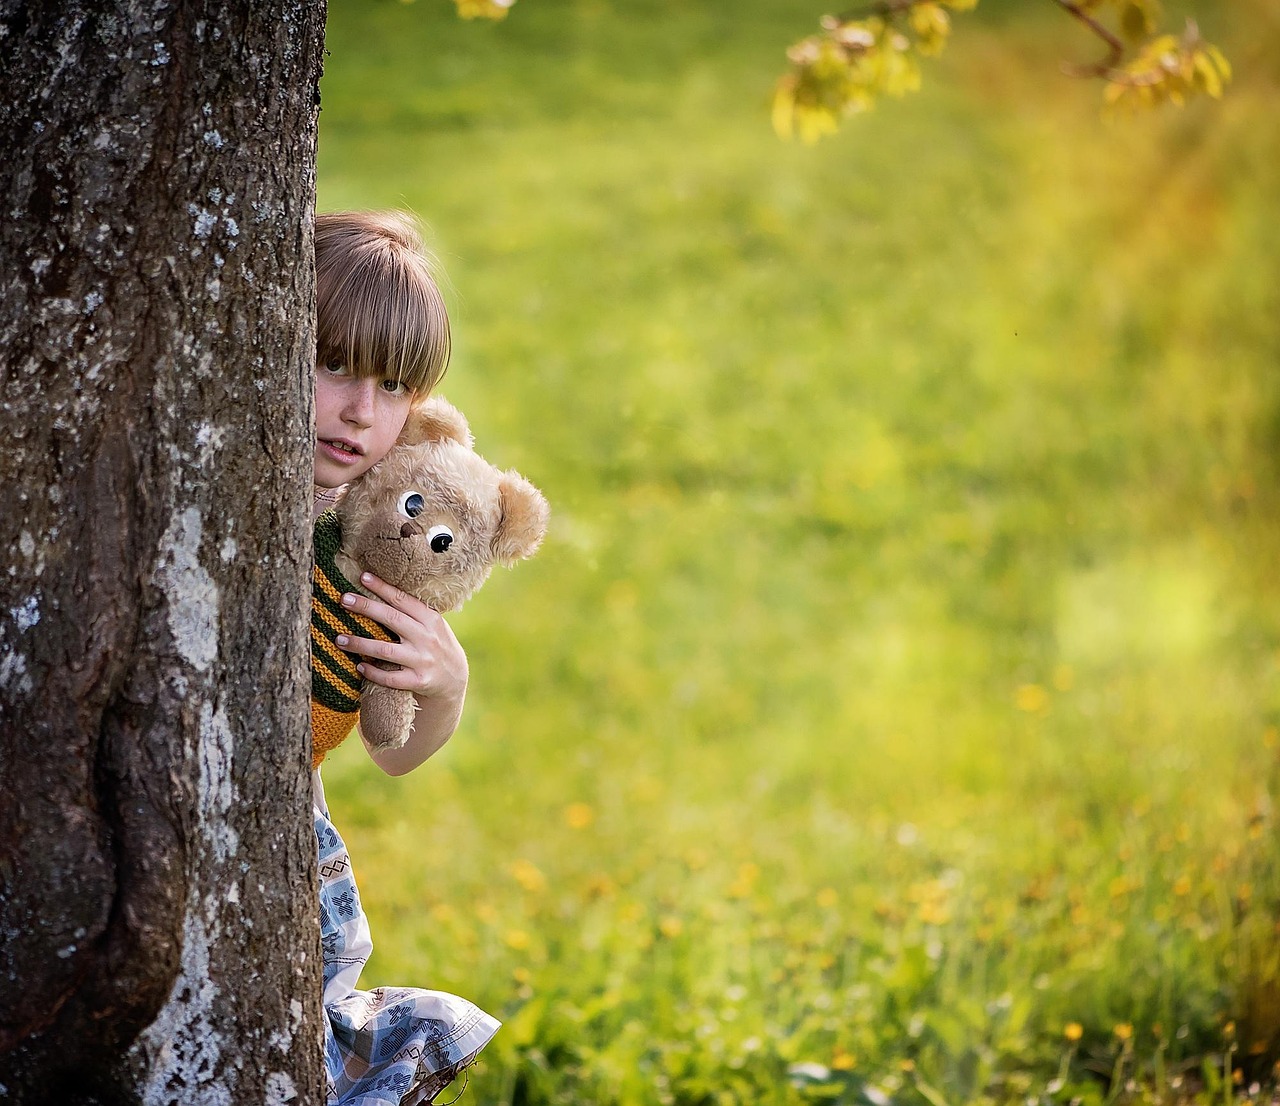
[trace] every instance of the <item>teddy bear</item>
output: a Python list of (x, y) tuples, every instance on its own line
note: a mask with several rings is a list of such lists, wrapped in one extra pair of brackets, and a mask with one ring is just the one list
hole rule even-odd
[(545, 497), (527, 479), (512, 471), (501, 471), (476, 453), (466, 418), (444, 399), (435, 396), (415, 408), (395, 445), (379, 463), (350, 485), (340, 503), (316, 520), (312, 602), (312, 684), (313, 768), (359, 724), (371, 748), (396, 748), (406, 742), (416, 707), (412, 693), (363, 681), (355, 667), (360, 658), (342, 651), (333, 640), (338, 633), (397, 641), (384, 627), (341, 606), (343, 592), (365, 592), (354, 583), (367, 570), (441, 612), (456, 610), (485, 582), (495, 564), (510, 565), (535, 553), (545, 534), (550, 510)]

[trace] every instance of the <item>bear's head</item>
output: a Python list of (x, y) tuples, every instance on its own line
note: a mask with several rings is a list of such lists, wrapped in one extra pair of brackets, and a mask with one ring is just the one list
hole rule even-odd
[(475, 452), (469, 427), (463, 415), (441, 398), (432, 397), (414, 409), (401, 436), (382, 461), (352, 484), (337, 509), (344, 534), (337, 566), (354, 582), (365, 569), (440, 611), (455, 610), (483, 584), (495, 564), (510, 565), (533, 554), (545, 535), (549, 513), (546, 499), (527, 479), (512, 471), (500, 471)]

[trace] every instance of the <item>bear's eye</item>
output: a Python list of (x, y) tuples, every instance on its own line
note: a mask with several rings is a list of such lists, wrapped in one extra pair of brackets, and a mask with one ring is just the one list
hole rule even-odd
[(434, 553), (444, 553), (449, 549), (454, 540), (454, 535), (447, 526), (437, 525), (430, 528), (427, 534), (428, 543)]
[(403, 494), (400, 498), (398, 504), (399, 512), (409, 518), (416, 518), (425, 508), (425, 499), (420, 493), (411, 491)]

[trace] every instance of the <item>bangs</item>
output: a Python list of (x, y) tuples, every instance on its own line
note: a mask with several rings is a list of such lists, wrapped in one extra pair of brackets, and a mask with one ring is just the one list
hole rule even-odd
[(365, 235), (362, 240), (344, 242), (348, 248), (317, 249), (317, 358), (322, 363), (342, 363), (357, 377), (390, 378), (425, 396), (445, 374), (450, 354), (450, 327), (444, 303), (423, 254), (389, 238)]

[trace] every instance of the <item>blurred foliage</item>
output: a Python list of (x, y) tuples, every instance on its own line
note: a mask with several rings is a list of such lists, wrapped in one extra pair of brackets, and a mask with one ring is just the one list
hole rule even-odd
[(485, 19), (495, 21), (505, 18), (515, 0), (454, 0), (458, 15), (464, 19)]
[[(844, 117), (871, 109), (882, 95), (898, 97), (920, 89), (920, 58), (940, 54), (951, 33), (951, 13), (972, 11), (979, 0), (877, 0), (858, 13), (823, 16), (820, 33), (797, 42), (787, 51), (792, 70), (778, 81), (773, 94), (772, 115), (774, 128), (781, 137), (799, 136), (809, 143), (837, 131)], [(1223, 51), (1202, 39), (1196, 21), (1188, 19), (1182, 36), (1159, 33), (1160, 0), (1051, 0), (1086, 27), (1108, 47), (1108, 57), (1093, 65), (1067, 67), (1073, 75), (1098, 77), (1105, 81), (1105, 105), (1135, 110), (1168, 103), (1180, 106), (1201, 93), (1219, 99), (1232, 73)], [(462, 18), (504, 19), (515, 0), (453, 0)]]
[(1141, 45), (1132, 59), (1107, 76), (1106, 101), (1110, 103), (1146, 108), (1166, 101), (1181, 106), (1194, 95), (1204, 94), (1221, 99), (1224, 84), (1231, 76), (1230, 64), (1218, 48), (1202, 40), (1195, 24), (1190, 22), (1183, 36), (1160, 35)]
[(919, 57), (940, 54), (950, 34), (950, 11), (968, 11), (977, 6), (977, 0), (887, 0), (862, 17), (827, 16), (822, 19), (822, 33), (802, 40), (787, 51), (793, 71), (779, 81), (774, 93), (773, 122), (780, 136), (791, 136), (796, 130), (808, 142), (836, 131), (845, 116), (870, 109), (881, 95), (900, 96), (920, 89)]
[[(920, 88), (919, 57), (939, 54), (950, 35), (950, 11), (969, 11), (977, 6), (977, 0), (878, 0), (860, 14), (823, 17), (821, 33), (801, 40), (788, 51), (792, 71), (777, 82), (772, 112), (775, 129), (784, 137), (796, 133), (809, 142), (836, 131), (844, 117), (870, 109), (881, 95), (900, 96)], [(1095, 65), (1070, 67), (1067, 72), (1104, 79), (1106, 104), (1138, 108), (1164, 103), (1182, 104), (1198, 93), (1220, 98), (1231, 69), (1220, 49), (1202, 40), (1195, 22), (1188, 20), (1184, 35), (1157, 34), (1159, 0), (1052, 0), (1057, 6), (1087, 27), (1109, 48), (1107, 57)], [(1114, 25), (1111, 29), (1103, 22), (1109, 15)]]
[(1280, 1044), (1280, 374), (1279, 12), (1271, 0), (1203, 12), (1204, 32), (1238, 63), (1231, 97), (1177, 111), (1102, 119), (1074, 84), (1043, 81), (1059, 54), (1051, 5), (984, 0), (918, 95), (864, 117), (850, 142), (779, 143), (760, 126), (777, 48), (810, 25), (813, 0), (537, 0), (495, 25), (461, 24), (450, 7), (332, 0), (320, 139), (319, 200), (323, 208), (406, 206), (424, 215), (445, 273), (457, 345), (443, 392), (467, 412), (485, 456), (530, 475), (554, 505), (545, 548), (449, 618), (472, 660), (462, 729), (433, 761), (402, 780), (383, 777), (350, 742), (325, 764), (329, 802), (351, 848), (377, 947), (363, 983), (436, 986), (474, 999), (505, 1021), (462, 1100), (496, 1104), (1019, 1106), (1270, 1102)]

